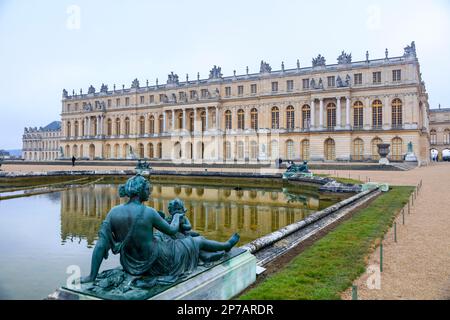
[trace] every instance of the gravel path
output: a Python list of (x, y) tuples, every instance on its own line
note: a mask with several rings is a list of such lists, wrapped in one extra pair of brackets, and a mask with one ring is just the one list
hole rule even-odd
[[(402, 225), (401, 214), (397, 219), (397, 244), (394, 240), (393, 228), (387, 233), (383, 242), (383, 269), (380, 279), (380, 289), (375, 289), (372, 281), (371, 290), (367, 284), (368, 277), (373, 278), (377, 275), (373, 272), (367, 272), (354, 282), (358, 289), (358, 299), (450, 299), (450, 163), (440, 163), (404, 172), (394, 172), (356, 171), (350, 172), (350, 177), (365, 180), (365, 176), (372, 181), (386, 182), (395, 185), (417, 185), (422, 178), (423, 186), (411, 210), (411, 215), (405, 214), (405, 225)], [(380, 252), (378, 247), (368, 259), (367, 265), (372, 266), (374, 270), (379, 270), (379, 264)], [(351, 299), (351, 288), (342, 294), (342, 299)], [(348, 177), (348, 171), (339, 171), (340, 176)], [(328, 171), (321, 171), (325, 173), (331, 173)]]

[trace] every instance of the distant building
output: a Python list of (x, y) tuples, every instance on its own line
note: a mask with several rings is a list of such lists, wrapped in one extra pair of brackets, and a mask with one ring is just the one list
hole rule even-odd
[(38, 128), (24, 128), (23, 141), (22, 156), (24, 160), (35, 161), (49, 161), (56, 160), (60, 154), (60, 146), (59, 142), (61, 138), (61, 121), (54, 121), (46, 126)]
[(440, 160), (441, 159), (446, 158), (450, 156), (450, 108), (441, 108), (439, 104), (439, 109), (430, 109), (430, 136), (431, 154), (438, 154)]

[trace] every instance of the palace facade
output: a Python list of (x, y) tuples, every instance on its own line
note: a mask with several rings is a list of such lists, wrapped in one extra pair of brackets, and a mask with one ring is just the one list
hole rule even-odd
[(368, 52), (364, 61), (353, 62), (350, 54), (342, 52), (336, 64), (326, 64), (325, 58), (320, 55), (312, 60), (312, 67), (300, 67), (298, 60), (296, 68), (286, 70), (283, 62), (280, 70), (274, 71), (268, 63), (261, 61), (260, 72), (242, 74), (223, 77), (220, 67), (214, 66), (207, 79), (190, 80), (186, 74), (186, 81), (181, 82), (177, 74), (170, 73), (166, 84), (141, 85), (136, 78), (130, 87), (110, 90), (103, 84), (99, 92), (91, 85), (86, 94), (63, 91), (62, 108), (62, 145), (65, 158), (114, 159), (144, 158), (167, 161), (198, 162), (268, 162), (278, 158), (285, 160), (341, 161), (378, 161), (377, 143), (391, 143), (390, 161), (403, 161), (409, 141), (419, 161), (429, 162), (429, 112), (428, 97), (413, 43), (405, 48), (402, 56), (389, 57), (387, 49), (384, 58), (370, 60)]
[(30, 161), (52, 161), (57, 159), (60, 155), (61, 121), (55, 121), (44, 127), (24, 128), (24, 133), (22, 139), (22, 159)]
[(444, 155), (447, 159), (450, 155), (450, 108), (441, 108), (440, 105), (438, 109), (430, 109), (430, 139), (431, 149), (432, 153), (437, 153), (439, 159), (443, 159)]

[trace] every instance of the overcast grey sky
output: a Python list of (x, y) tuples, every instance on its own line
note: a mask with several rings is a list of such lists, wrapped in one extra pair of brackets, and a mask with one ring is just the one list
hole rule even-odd
[(21, 136), (25, 126), (43, 126), (60, 118), (62, 89), (84, 91), (92, 84), (99, 90), (101, 83), (130, 86), (133, 79), (137, 77), (143, 85), (147, 78), (153, 85), (157, 76), (162, 84), (166, 82), (168, 72), (175, 71), (183, 81), (187, 72), (193, 80), (198, 72), (205, 78), (214, 64), (220, 65), (225, 75), (244, 73), (247, 64), (252, 72), (258, 72), (261, 59), (268, 61), (274, 69), (279, 69), (283, 60), (287, 68), (295, 67), (298, 58), (302, 66), (310, 66), (312, 57), (320, 53), (327, 59), (327, 63), (334, 63), (342, 49), (352, 53), (353, 60), (363, 60), (368, 49), (371, 58), (384, 58), (384, 50), (388, 47), (390, 56), (402, 55), (405, 46), (415, 40), (422, 72), (433, 109), (441, 103), (443, 107), (450, 107), (450, 87), (448, 79), (450, 71), (450, 2), (446, 0), (424, 1), (320, 1), (280, 0), (274, 1), (232, 0), (220, 1), (182, 0), (139, 1), (135, 0), (81, 1), (16, 1), (0, 0), (0, 149), (21, 148)]

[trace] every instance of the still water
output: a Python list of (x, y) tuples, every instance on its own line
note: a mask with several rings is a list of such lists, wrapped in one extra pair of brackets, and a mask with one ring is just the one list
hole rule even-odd
[[(61, 192), (0, 201), (0, 299), (42, 299), (65, 283), (70, 274), (66, 272), (71, 265), (80, 266), (82, 275), (88, 273), (92, 250), (96, 240), (99, 227), (110, 208), (125, 201), (117, 196), (117, 185), (96, 184), (86, 187), (66, 190)], [(309, 214), (332, 204), (334, 202), (319, 200), (319, 195), (312, 192), (294, 195), (280, 189), (249, 188), (235, 191), (232, 187), (201, 187), (185, 185), (163, 185), (153, 184), (152, 189), (152, 197), (146, 204), (167, 213), (168, 202), (175, 197), (183, 199), (188, 210), (187, 215), (194, 229), (210, 239), (225, 240), (236, 230), (241, 236), (241, 245), (303, 218)], [(103, 262), (101, 270), (119, 266), (118, 256), (110, 255), (109, 259)]]

